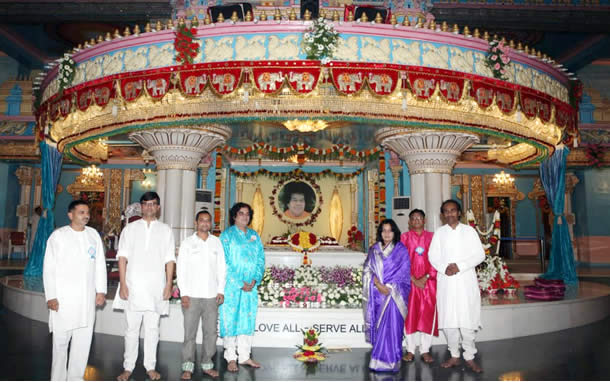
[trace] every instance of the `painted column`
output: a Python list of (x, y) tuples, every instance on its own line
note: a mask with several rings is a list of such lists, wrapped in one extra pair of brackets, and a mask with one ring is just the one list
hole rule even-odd
[(409, 170), (411, 183), (411, 209), (419, 208), (424, 210), (427, 218), (426, 229), (432, 231), (442, 225), (440, 214), (440, 207), (443, 201), (451, 198), (451, 174), (457, 158), (470, 146), (480, 140), (476, 135), (459, 132), (447, 131), (422, 130), (403, 128), (381, 128), (376, 135), (376, 140), (382, 145), (395, 151), (407, 165)]
[(203, 125), (199, 127), (155, 129), (134, 132), (129, 135), (130, 139), (145, 148), (155, 159), (157, 170), (157, 191), (161, 200), (161, 220), (168, 224), (172, 228), (177, 245), (194, 231), (195, 196), (197, 184), (197, 168), (202, 158), (218, 146), (225, 143), (231, 135), (230, 128), (220, 125)]
[(28, 221), (30, 213), (30, 201), (32, 185), (33, 168), (25, 166), (20, 166), (15, 172), (20, 185), (20, 195), (19, 204), (16, 210), (16, 215), (18, 218), (17, 231), (23, 232), (27, 232)]

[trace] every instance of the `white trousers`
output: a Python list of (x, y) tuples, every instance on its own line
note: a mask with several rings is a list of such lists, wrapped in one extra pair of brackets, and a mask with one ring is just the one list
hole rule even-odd
[(429, 333), (419, 332), (419, 331), (414, 333), (406, 335), (407, 351), (408, 352), (415, 354), (415, 351), (418, 345), (421, 353), (429, 353), (432, 341), (432, 337)]
[(224, 353), (224, 357), (227, 362), (238, 360), (238, 363), (242, 363), (250, 359), (251, 348), (253, 339), (253, 335), (237, 335), (239, 336), (228, 337), (224, 337), (223, 341), (225, 350)]
[[(86, 327), (65, 331), (54, 331), (53, 334), (51, 380), (56, 381), (63, 381), (70, 380), (72, 381), (83, 380), (90, 350), (94, 325), (93, 321)], [(69, 363), (68, 360), (68, 346), (70, 345)]]
[(446, 337), (451, 357), (456, 358), (460, 358), (460, 336), (461, 338), (461, 345), (464, 351), (463, 357), (466, 361), (474, 359), (477, 350), (475, 344), (476, 331), (472, 329), (462, 328), (445, 328), (443, 331)]
[(141, 323), (144, 322), (144, 366), (147, 371), (155, 369), (156, 363), (156, 359), (157, 347), (159, 339), (159, 327), (160, 315), (152, 311), (130, 311), (125, 308), (125, 315), (127, 324), (127, 328), (125, 334), (125, 344), (124, 361), (123, 366), (125, 370), (133, 371), (138, 356), (139, 338)]

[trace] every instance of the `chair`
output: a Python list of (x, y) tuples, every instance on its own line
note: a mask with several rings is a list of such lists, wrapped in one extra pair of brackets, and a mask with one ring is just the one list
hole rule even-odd
[(9, 233), (8, 257), (9, 261), (15, 249), (21, 249), (24, 253), (26, 260), (28, 256), (28, 247), (25, 232), (15, 231)]

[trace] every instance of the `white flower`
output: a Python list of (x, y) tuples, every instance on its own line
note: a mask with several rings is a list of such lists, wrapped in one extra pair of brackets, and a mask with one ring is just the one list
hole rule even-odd
[(332, 60), (328, 57), (324, 57), (321, 61), (322, 64), (324, 65), (330, 62)]

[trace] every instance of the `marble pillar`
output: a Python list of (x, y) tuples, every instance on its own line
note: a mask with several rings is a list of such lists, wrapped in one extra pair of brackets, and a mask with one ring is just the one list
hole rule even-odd
[(376, 135), (377, 141), (382, 145), (396, 152), (407, 165), (409, 170), (411, 186), (411, 209), (423, 209), (427, 216), (426, 229), (432, 231), (442, 225), (440, 213), (440, 207), (443, 201), (451, 198), (451, 174), (457, 159), (466, 149), (480, 140), (476, 135), (460, 132), (410, 129), (406, 128), (381, 128)]
[(187, 127), (145, 130), (129, 133), (129, 138), (143, 147), (154, 157), (157, 169), (157, 191), (161, 200), (161, 220), (170, 225), (174, 233), (175, 239), (177, 245), (194, 231), (195, 197), (197, 182), (197, 168), (202, 158), (218, 146), (224, 144), (232, 134), (230, 128), (220, 125), (202, 125), (195, 127)]

